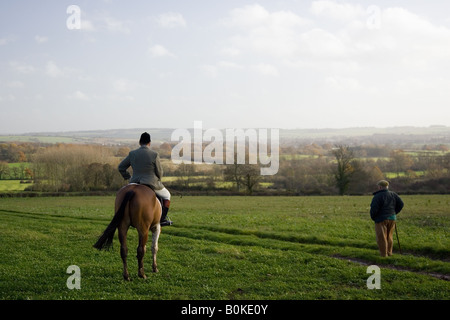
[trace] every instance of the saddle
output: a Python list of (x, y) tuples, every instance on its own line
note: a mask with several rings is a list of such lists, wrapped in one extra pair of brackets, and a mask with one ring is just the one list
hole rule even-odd
[[(154, 191), (154, 190), (150, 185), (146, 184), (132, 183), (128, 183), (131, 185), (143, 185), (149, 188)], [(156, 197), (159, 201), (161, 205), (162, 208), (163, 206), (163, 200), (160, 196), (159, 197), (155, 191), (155, 195)]]

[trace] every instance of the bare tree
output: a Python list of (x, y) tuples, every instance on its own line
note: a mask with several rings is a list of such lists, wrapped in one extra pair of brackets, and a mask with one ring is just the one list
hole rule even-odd
[[(113, 158), (109, 149), (97, 146), (83, 145), (69, 145), (59, 144), (40, 150), (33, 158), (33, 169), (36, 179), (40, 181), (54, 191), (79, 190), (85, 189), (90, 184), (97, 187), (103, 183), (99, 173), (101, 170), (101, 164), (110, 163)], [(89, 166), (92, 164), (99, 164), (95, 166)]]
[(241, 186), (245, 187), (246, 193), (252, 194), (255, 189), (258, 185), (261, 179), (260, 168), (258, 165), (242, 164), (236, 164), (227, 165), (224, 172), (224, 181), (231, 181), (235, 183), (237, 191), (240, 192)]
[(253, 165), (247, 164), (249, 165), (241, 165), (243, 166), (242, 171), (243, 176), (242, 183), (246, 188), (247, 193), (251, 195), (256, 187), (258, 186), (261, 179), (260, 168), (258, 165)]
[(352, 176), (354, 172), (354, 167), (352, 166), (352, 162), (354, 159), (354, 155), (352, 151), (349, 146), (339, 145), (332, 150), (332, 154), (336, 157), (337, 164), (334, 170), (334, 174), (336, 185), (339, 191), (339, 195), (344, 195), (348, 188)]
[(230, 181), (234, 183), (238, 192), (240, 191), (240, 188), (242, 184), (242, 165), (240, 165), (236, 163), (229, 165), (227, 165), (224, 171), (224, 180), (226, 181)]
[(175, 175), (179, 178), (177, 178), (177, 182), (183, 186), (185, 188), (189, 188), (190, 183), (192, 182), (192, 178), (195, 174), (196, 173), (195, 166), (196, 165), (192, 164), (180, 163), (175, 171)]
[(402, 150), (396, 150), (391, 152), (390, 158), (390, 162), (392, 166), (398, 177), (400, 176), (400, 172), (405, 172), (410, 168), (413, 163), (413, 159), (407, 154)]

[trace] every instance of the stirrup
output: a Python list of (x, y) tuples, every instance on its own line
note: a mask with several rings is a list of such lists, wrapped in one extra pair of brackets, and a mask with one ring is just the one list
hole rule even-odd
[(162, 227), (163, 226), (169, 226), (173, 225), (173, 222), (169, 219), (168, 218), (165, 220), (160, 222), (160, 226)]

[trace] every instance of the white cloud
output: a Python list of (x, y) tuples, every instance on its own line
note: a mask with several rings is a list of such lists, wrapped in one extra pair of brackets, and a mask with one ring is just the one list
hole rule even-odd
[(186, 22), (182, 14), (173, 12), (167, 12), (169, 13), (160, 14), (156, 19), (157, 22), (160, 27), (167, 28), (186, 27)]
[(262, 63), (258, 64), (251, 65), (246, 67), (246, 66), (234, 62), (228, 61), (220, 61), (214, 65), (208, 64), (210, 65), (202, 65), (201, 68), (204, 75), (211, 78), (215, 78), (219, 76), (219, 74), (228, 70), (235, 71), (251, 71), (261, 75), (268, 76), (279, 76), (279, 71), (274, 65)]
[(228, 61), (221, 61), (218, 63), (218, 67), (224, 68), (237, 69), (241, 69), (244, 68), (240, 65), (234, 62)]
[(221, 51), (222, 54), (232, 57), (236, 57), (240, 55), (240, 50), (236, 48), (232, 47), (226, 47), (228, 48), (223, 48)]
[(216, 78), (218, 75), (218, 67), (213, 65), (203, 65), (202, 64), (201, 69), (206, 76), (210, 78)]
[(227, 26), (244, 27), (251, 27), (260, 25), (265, 23), (270, 15), (268, 11), (260, 5), (256, 4), (254, 5), (248, 5), (241, 8), (237, 8), (232, 10), (229, 17), (224, 22)]
[(349, 78), (337, 76), (328, 76), (325, 80), (325, 84), (331, 89), (334, 91), (339, 91), (337, 92), (346, 91), (355, 91), (361, 89), (361, 86), (358, 80), (353, 78)]
[(4, 101), (10, 102), (14, 102), (16, 99), (16, 97), (14, 95), (10, 94), (6, 97), (4, 97), (0, 96), (0, 103)]
[(310, 10), (314, 15), (333, 19), (350, 21), (354, 19), (358, 19), (366, 14), (366, 10), (362, 6), (358, 5), (354, 5), (349, 3), (338, 3), (334, 1), (321, 0), (319, 1), (314, 1), (312, 2)]
[(119, 20), (110, 16), (103, 16), (102, 20), (107, 30), (111, 32), (121, 33), (128, 34), (132, 31), (131, 30), (129, 26), (129, 22)]
[(30, 65), (22, 63), (16, 61), (12, 61), (11, 60), (10, 65), (13, 69), (15, 71), (22, 74), (28, 74), (33, 73), (36, 69), (36, 68)]
[(123, 94), (118, 94), (120, 95), (114, 94), (110, 94), (112, 95), (107, 95), (106, 97), (102, 98), (102, 100), (105, 99), (109, 100), (112, 102), (135, 102), (136, 100), (134, 96)]
[(284, 57), (294, 55), (298, 48), (298, 38), (299, 28), (306, 26), (309, 22), (291, 11), (284, 11), (270, 12), (260, 5), (248, 5), (241, 8), (237, 8), (231, 11), (229, 17), (223, 20), (223, 25), (230, 28), (236, 28), (239, 32), (229, 39), (229, 43), (222, 51), (235, 56), (239, 53), (243, 52), (280, 57)]
[(121, 20), (114, 17), (107, 13), (103, 13), (95, 15), (88, 16), (87, 12), (82, 12), (80, 20), (81, 28), (82, 31), (91, 32), (98, 32), (105, 31), (113, 33), (131, 34), (132, 30), (131, 29), (132, 22), (127, 20)]
[[(327, 68), (327, 64), (346, 66), (345, 61), (350, 62), (355, 66), (354, 70), (362, 70), (358, 65), (372, 66), (378, 63), (390, 66), (395, 66), (427, 68), (432, 65), (436, 66), (441, 63), (448, 65), (448, 57), (450, 53), (450, 29), (435, 25), (426, 19), (403, 8), (386, 8), (379, 11), (379, 29), (370, 29), (368, 23), (374, 13), (358, 4), (322, 0), (311, 3), (310, 11), (314, 16), (325, 19), (308, 20), (291, 11), (279, 11), (271, 12), (259, 5), (250, 5), (232, 10), (227, 18), (223, 21), (223, 25), (236, 31), (223, 46), (222, 54), (235, 58), (244, 56), (266, 58), (276, 59), (277, 66), (281, 64), (300, 67)], [(333, 20), (333, 24), (326, 23)]]
[(114, 90), (120, 93), (128, 93), (135, 90), (137, 88), (142, 87), (142, 85), (134, 81), (122, 78), (118, 78), (120, 79), (114, 79), (112, 83)]
[(68, 96), (71, 99), (85, 101), (91, 100), (90, 99), (86, 94), (79, 90), (77, 90), (72, 94)]
[(8, 87), (11, 88), (23, 88), (25, 86), (23, 82), (19, 81), (12, 81), (8, 82)]
[(81, 30), (84, 31), (91, 32), (96, 31), (96, 29), (92, 21), (88, 20), (89, 19), (82, 18), (81, 21)]
[(16, 41), (16, 36), (6, 36), (8, 37), (0, 38), (0, 46), (3, 46), (8, 45), (8, 44), (13, 42)]
[(257, 71), (258, 73), (262, 75), (273, 76), (278, 76), (279, 74), (278, 70), (275, 66), (268, 64), (260, 64), (253, 66), (253, 69)]
[(51, 61), (48, 61), (45, 67), (45, 74), (53, 78), (67, 77), (71, 75), (79, 75), (80, 71), (76, 69), (68, 67), (62, 67), (58, 66), (55, 62)]
[(201, 69), (203, 74), (207, 77), (211, 78), (215, 78), (219, 76), (219, 72), (225, 70), (240, 70), (244, 69), (244, 66), (243, 66), (231, 61), (220, 61), (216, 64), (214, 65), (208, 64), (210, 65), (204, 65), (200, 66)]
[(401, 8), (389, 8), (382, 11), (381, 22), (381, 30), (386, 37), (388, 33), (394, 37), (398, 44), (396, 49), (400, 49), (402, 54), (406, 54), (409, 56), (416, 56), (416, 58), (425, 57), (431, 62), (436, 58), (448, 60), (450, 53), (450, 29), (442, 26), (433, 25), (430, 21), (406, 10)]
[[(450, 81), (446, 72), (450, 67), (450, 29), (432, 22), (425, 17), (410, 11), (405, 8), (390, 7), (371, 9), (363, 7), (359, 4), (342, 1), (313, 1), (309, 12), (304, 13), (291, 11), (271, 11), (259, 5), (245, 6), (232, 10), (221, 25), (234, 33), (222, 44), (222, 49), (220, 53), (246, 70), (269, 76), (278, 76), (278, 81), (290, 81), (289, 76), (299, 73), (294, 78), (307, 82), (310, 77), (315, 84), (310, 91), (297, 97), (294, 92), (292, 100), (297, 99), (317, 105), (337, 102), (347, 114), (353, 114), (358, 107), (368, 108), (382, 105), (389, 109), (400, 102), (411, 110), (419, 110), (425, 102), (433, 105), (435, 109), (439, 109), (450, 101), (444, 93)], [(223, 65), (219, 63), (210, 65), (205, 69), (211, 76), (216, 77), (223, 72)], [(372, 28), (373, 21), (377, 23), (377, 28)]]
[(64, 74), (63, 70), (56, 65), (53, 61), (49, 61), (46, 66), (45, 71), (48, 76), (55, 78), (63, 76)]
[(34, 38), (35, 40), (38, 44), (42, 44), (48, 42), (48, 37), (36, 35)]
[[(450, 68), (450, 29), (433, 23), (426, 18), (402, 8), (380, 8), (379, 29), (370, 29), (367, 23), (371, 13), (358, 5), (325, 1), (313, 2), (312, 11), (324, 18), (311, 23), (302, 24), (282, 23), (269, 27), (269, 24), (262, 26), (258, 24), (275, 14), (257, 7), (249, 16), (252, 21), (242, 22), (241, 26), (247, 23), (247, 28), (241, 27), (229, 42), (226, 48), (233, 48), (239, 55), (229, 56), (236, 59), (245, 56), (256, 58), (262, 62), (258, 69), (253, 66), (254, 70), (264, 74), (277, 75), (282, 67), (294, 67), (317, 72), (323, 77), (324, 88), (335, 94), (346, 92), (365, 94), (374, 94), (388, 90), (387, 96), (394, 97), (407, 90), (409, 85), (410, 94), (421, 92), (420, 87), (404, 79), (427, 75), (432, 83), (438, 76), (445, 77), (442, 70)], [(233, 17), (236, 24), (240, 21), (241, 14)], [(400, 91), (391, 90), (399, 83)], [(299, 16), (298, 21), (306, 21)], [(429, 90), (438, 94), (435, 90)], [(328, 24), (331, 19), (333, 23)]]
[(297, 52), (307, 57), (313, 57), (317, 59), (330, 58), (343, 58), (347, 57), (351, 54), (352, 48), (346, 40), (340, 36), (319, 28), (315, 28), (301, 34), (298, 40), (298, 48)]
[(163, 46), (158, 44), (151, 46), (148, 51), (153, 57), (174, 57), (176, 56)]

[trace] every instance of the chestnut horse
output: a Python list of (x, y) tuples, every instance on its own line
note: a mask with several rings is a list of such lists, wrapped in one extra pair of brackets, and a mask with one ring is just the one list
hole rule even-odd
[(93, 247), (100, 250), (108, 249), (112, 246), (115, 230), (118, 229), (118, 235), (121, 247), (120, 253), (123, 263), (123, 276), (125, 280), (130, 281), (127, 265), (127, 255), (128, 251), (127, 244), (127, 232), (130, 226), (136, 228), (139, 236), (139, 242), (137, 250), (138, 270), (139, 277), (146, 279), (144, 271), (143, 259), (146, 251), (146, 245), (148, 238), (149, 230), (152, 230), (152, 238), (153, 272), (158, 272), (157, 268), (156, 257), (158, 249), (158, 241), (161, 230), (160, 221), (162, 209), (159, 200), (157, 199), (154, 191), (145, 185), (129, 184), (118, 191), (115, 201), (115, 215), (110, 223)]

